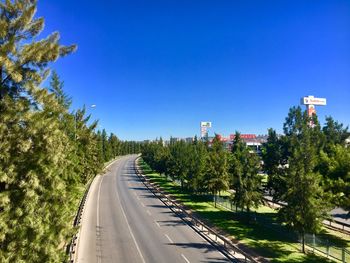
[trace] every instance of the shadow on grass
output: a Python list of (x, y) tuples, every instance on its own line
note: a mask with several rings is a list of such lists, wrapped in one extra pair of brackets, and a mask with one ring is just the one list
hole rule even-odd
[(279, 262), (298, 263), (306, 263), (304, 262), (311, 263), (331, 263), (335, 261), (333, 261), (323, 257), (318, 256), (313, 254), (309, 254), (305, 255), (300, 253), (298, 254), (294, 253), (292, 257), (290, 256), (284, 257), (277, 259), (273, 259), (269, 262), (275, 263)]
[(334, 246), (341, 247), (345, 247), (345, 248), (350, 246), (350, 241), (346, 240), (343, 239), (337, 236), (331, 234), (326, 231), (328, 230), (323, 229), (317, 236), (324, 240), (326, 244), (331, 244)]

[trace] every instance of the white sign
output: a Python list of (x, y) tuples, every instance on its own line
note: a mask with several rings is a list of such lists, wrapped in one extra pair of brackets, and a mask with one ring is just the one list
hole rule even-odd
[(210, 128), (212, 127), (212, 123), (210, 122), (201, 122), (200, 125), (201, 127), (205, 127)]
[(326, 98), (314, 98), (313, 96), (309, 96), (307, 97), (303, 97), (302, 100), (302, 104), (307, 105), (324, 105), (322, 106), (326, 105)]

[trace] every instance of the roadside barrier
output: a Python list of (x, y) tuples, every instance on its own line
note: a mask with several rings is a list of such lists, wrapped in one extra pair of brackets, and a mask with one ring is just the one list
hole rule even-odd
[[(84, 210), (85, 205), (87, 196), (91, 185), (93, 180), (92, 178), (89, 183), (87, 188), (86, 189), (82, 199), (80, 202), (79, 208), (73, 223), (73, 226), (76, 227), (80, 226), (83, 212)], [(69, 256), (69, 261), (67, 262), (73, 263), (75, 258), (76, 248), (77, 242), (79, 235), (79, 230), (72, 238), (72, 240), (68, 246), (67, 247), (67, 252)]]
[(339, 231), (346, 234), (350, 235), (350, 224), (345, 223), (334, 219), (327, 219), (323, 221), (323, 223), (325, 226), (330, 228), (336, 231)]
[(175, 213), (185, 222), (209, 242), (217, 248), (227, 257), (234, 262), (259, 262), (236, 246), (233, 242), (224, 236), (208, 226), (203, 222), (197, 218), (194, 217), (185, 210), (176, 200), (172, 199), (170, 195), (166, 193), (155, 184), (150, 181), (139, 169), (137, 162), (139, 158), (135, 160), (134, 166), (135, 172), (146, 187), (158, 198), (168, 207)]
[[(95, 177), (90, 180), (90, 181), (85, 191), (82, 199), (81, 199), (77, 213), (73, 223), (73, 226), (77, 228), (80, 227), (83, 213), (87, 197), (88, 194), (92, 183), (95, 178)], [(69, 259), (68, 260), (69, 263), (73, 263), (75, 261), (76, 247), (80, 232), (80, 228), (75, 235), (74, 233), (71, 241), (68, 245), (66, 251), (68, 255)], [(104, 169), (108, 168), (112, 163), (118, 159), (120, 158), (118, 157), (111, 161), (106, 164), (105, 165)]]

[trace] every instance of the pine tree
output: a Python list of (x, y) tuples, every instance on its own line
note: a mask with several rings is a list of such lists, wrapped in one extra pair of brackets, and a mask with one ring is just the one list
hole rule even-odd
[(320, 156), (320, 160), (317, 169), (323, 176), (323, 187), (326, 192), (331, 195), (332, 202), (335, 206), (339, 206), (346, 210), (346, 211), (350, 211), (350, 148), (340, 144), (332, 144), (327, 147), (327, 151), (321, 151)]
[(325, 151), (328, 152), (332, 150), (330, 148), (334, 145), (345, 145), (345, 141), (350, 137), (350, 132), (348, 131), (348, 127), (344, 127), (344, 125), (343, 124), (336, 121), (331, 117), (327, 117), (326, 120), (326, 124), (323, 128), (322, 130), (325, 137)]
[(71, 204), (65, 179), (65, 170), (67, 166), (66, 152), (70, 152), (72, 147), (67, 136), (60, 128), (60, 123), (58, 117), (62, 111), (55, 97), (39, 86), (49, 72), (47, 64), (75, 50), (74, 46), (66, 47), (59, 45), (59, 34), (55, 33), (45, 39), (38, 41), (34, 40), (43, 28), (44, 22), (43, 18), (34, 18), (36, 10), (36, 1), (17, 0), (0, 2), (0, 157), (0, 262), (53, 262), (64, 261), (64, 246), (72, 228), (70, 225), (72, 217), (67, 211), (67, 207)]
[(312, 117), (312, 127), (310, 124), (310, 119), (306, 112), (302, 112), (300, 107), (290, 109), (288, 116), (284, 125), (284, 131), (289, 141), (290, 152), (291, 154), (288, 160), (288, 164), (286, 180), (287, 191), (282, 197), (287, 204), (280, 209), (279, 213), (287, 224), (299, 232), (302, 240), (302, 251), (305, 252), (305, 244), (304, 235), (307, 233), (314, 233), (319, 230), (323, 220), (327, 216), (327, 212), (329, 206), (321, 186), (321, 177), (319, 173), (315, 172), (315, 168), (317, 164), (317, 156), (321, 143), (319, 136), (320, 132), (320, 127), (316, 116)]
[(214, 197), (214, 203), (216, 207), (216, 196), (219, 192), (223, 190), (227, 190), (229, 185), (228, 170), (228, 156), (223, 147), (223, 145), (218, 136), (216, 135), (212, 142), (211, 148), (209, 151), (206, 164), (207, 164), (206, 173), (206, 184), (209, 191), (213, 193)]
[(189, 161), (190, 154), (188, 146), (184, 141), (177, 141), (179, 142), (175, 142), (170, 146), (169, 151), (169, 156), (167, 162), (166, 160), (167, 170), (168, 174), (174, 179), (179, 180), (181, 185), (182, 190), (184, 186), (188, 184), (189, 164), (190, 159)]
[(57, 73), (56, 71), (52, 71), (51, 81), (50, 82), (50, 86), (48, 90), (53, 94), (54, 94), (56, 99), (61, 106), (66, 110), (68, 111), (72, 103), (72, 98), (67, 95), (64, 91), (63, 89), (64, 85), (64, 82), (60, 80), (60, 78)]
[(7, 95), (13, 98), (23, 97), (21, 92), (30, 92), (33, 87), (28, 90), (28, 84), (38, 86), (42, 81), (48, 75), (49, 71), (47, 67), (48, 63), (53, 62), (59, 58), (68, 54), (76, 49), (76, 45), (68, 46), (60, 46), (59, 41), (60, 37), (57, 31), (45, 39), (38, 41), (35, 40), (44, 27), (44, 18), (34, 18), (36, 11), (36, 1), (30, 0), (18, 0), (13, 2), (11, 1), (0, 2), (0, 88), (0, 100)]
[(195, 192), (201, 192), (205, 190), (206, 188), (204, 183), (205, 177), (206, 166), (207, 156), (207, 150), (203, 142), (199, 141), (195, 139), (193, 143), (193, 144), (188, 146), (190, 150), (188, 164), (189, 162), (189, 170), (187, 178), (190, 189), (191, 190)]
[(248, 209), (247, 210), (248, 213), (252, 207), (258, 207), (262, 203), (261, 182), (261, 178), (258, 174), (259, 169), (260, 161), (256, 153), (250, 152), (248, 148), (245, 144), (240, 137), (240, 135), (237, 131), (235, 137), (233, 144), (232, 150), (232, 154), (230, 162), (231, 185), (235, 192), (233, 198), (233, 202), (239, 207)]
[(120, 153), (118, 152), (120, 152), (119, 147), (120, 143), (118, 137), (114, 134), (112, 132), (109, 138), (108, 142), (111, 148), (112, 155), (112, 159), (113, 158), (117, 157)]
[(286, 137), (284, 136), (278, 136), (275, 130), (269, 128), (267, 142), (263, 144), (262, 149), (262, 159), (264, 164), (263, 166), (264, 170), (268, 175), (268, 180), (267, 187), (272, 195), (275, 201), (280, 201), (280, 197), (286, 191), (285, 178), (285, 165), (287, 164), (289, 155), (287, 150)]

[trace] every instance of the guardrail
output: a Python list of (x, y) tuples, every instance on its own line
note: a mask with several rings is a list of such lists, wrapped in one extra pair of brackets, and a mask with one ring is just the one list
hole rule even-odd
[[(91, 185), (93, 180), (92, 178), (89, 183), (87, 189), (86, 189), (82, 199), (79, 206), (78, 211), (74, 220), (73, 225), (74, 227), (78, 227), (81, 223), (82, 216), (86, 201), (87, 196)], [(79, 230), (76, 234), (74, 234), (70, 243), (67, 247), (67, 251), (69, 256), (69, 262), (72, 263), (74, 262), (75, 255), (76, 251), (76, 247), (79, 234)]]
[(194, 217), (185, 210), (177, 201), (173, 199), (166, 193), (149, 179), (139, 170), (137, 162), (138, 158), (136, 158), (134, 165), (135, 172), (147, 188), (168, 207), (175, 213), (185, 222), (203, 237), (208, 241), (214, 245), (226, 256), (232, 260), (236, 262), (259, 262), (251, 256), (246, 253), (239, 248), (230, 240), (208, 226), (203, 222), (197, 218)]
[(334, 219), (333, 220), (331, 219), (329, 220), (327, 219), (323, 221), (323, 224), (328, 227), (332, 228), (334, 230), (341, 231), (349, 235), (350, 235), (350, 224), (345, 223)]

